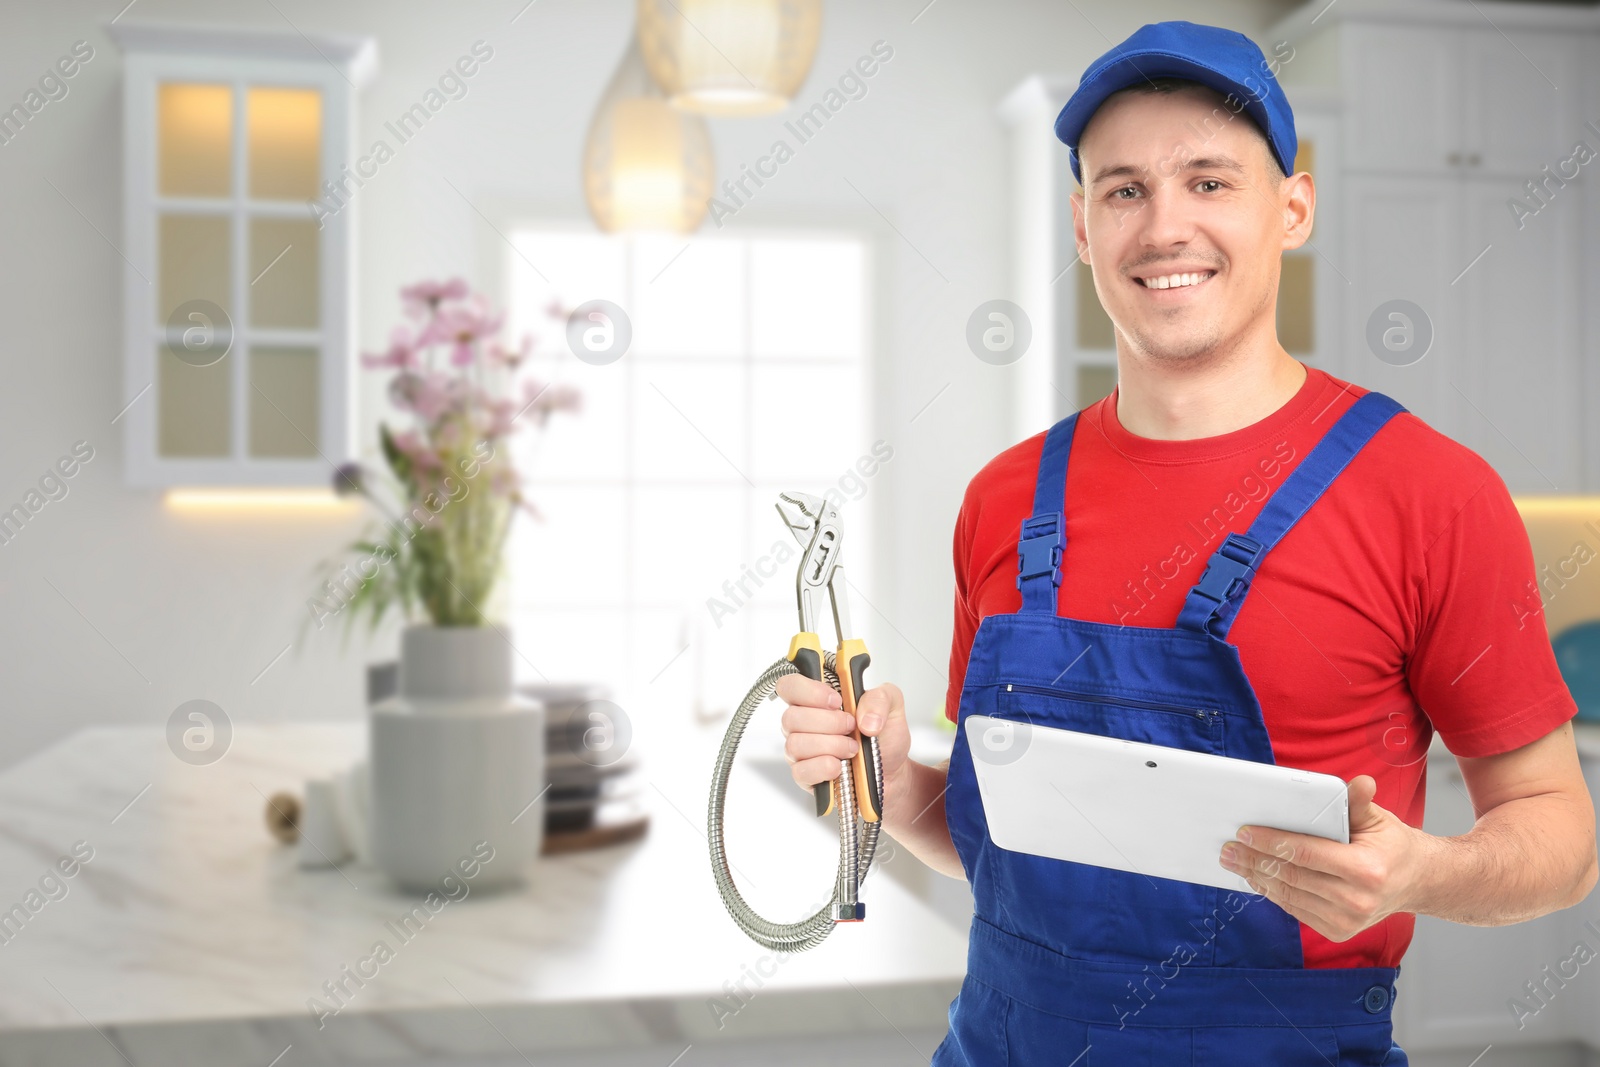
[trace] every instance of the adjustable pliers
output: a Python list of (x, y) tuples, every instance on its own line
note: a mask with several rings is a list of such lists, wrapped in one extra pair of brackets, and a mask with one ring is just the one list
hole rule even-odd
[[(864, 672), (870, 661), (864, 640), (852, 636), (844, 570), (840, 562), (843, 529), (837, 506), (804, 492), (782, 492), (776, 509), (804, 550), (798, 569), (797, 590), (800, 630), (793, 638), (786, 658), (806, 677), (823, 681), (822, 647), (816, 624), (824, 588), (828, 593), (838, 640), (835, 663), (844, 710), (854, 718), (864, 689)], [(852, 726), (852, 736), (858, 743), (857, 751), (840, 773), (851, 773), (859, 816), (865, 822), (879, 822), (882, 812), (881, 767), (876, 738), (861, 735), (858, 724)], [(821, 817), (835, 810), (840, 802), (839, 779), (815, 785), (816, 814)]]

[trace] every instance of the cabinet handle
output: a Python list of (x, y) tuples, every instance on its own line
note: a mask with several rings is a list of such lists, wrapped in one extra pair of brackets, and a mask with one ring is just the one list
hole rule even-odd
[(1476, 166), (1481, 164), (1481, 157), (1479, 153), (1474, 152), (1469, 154), (1466, 158), (1468, 165)]
[(1448, 164), (1454, 166), (1460, 165), (1462, 161), (1462, 156), (1460, 152), (1453, 152), (1448, 153), (1447, 158)]

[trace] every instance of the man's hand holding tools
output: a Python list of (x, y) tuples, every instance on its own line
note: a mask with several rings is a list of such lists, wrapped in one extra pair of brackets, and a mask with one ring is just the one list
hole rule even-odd
[(907, 765), (910, 741), (901, 689), (889, 682), (864, 690), (854, 715), (845, 710), (842, 695), (827, 684), (795, 673), (778, 679), (776, 694), (787, 705), (780, 722), (786, 739), (785, 750), (794, 782), (808, 790), (832, 781), (841, 774), (841, 761), (853, 761), (860, 750), (857, 733), (876, 739), (882, 763), (886, 809), (894, 811), (905, 792), (896, 781)]

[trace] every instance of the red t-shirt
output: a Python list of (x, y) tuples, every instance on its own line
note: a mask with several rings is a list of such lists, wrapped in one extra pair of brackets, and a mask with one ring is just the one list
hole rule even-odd
[[(1376, 802), (1416, 827), (1423, 821), (1426, 749), (1436, 729), (1457, 756), (1480, 757), (1504, 753), (1544, 736), (1577, 713), (1558, 670), (1544, 621), (1527, 531), (1502, 480), (1482, 458), (1406, 412), (1390, 420), (1262, 562), (1229, 634), (1263, 710), (1277, 763), (1349, 778), (1369, 773), (1377, 782)], [(1058, 613), (1089, 621), (1172, 628), (1189, 589), (1226, 533), (1245, 532), (1267, 498), (1365, 389), (1308, 366), (1305, 383), (1285, 406), (1253, 425), (1217, 437), (1157, 441), (1132, 435), (1116, 419), (1116, 393), (1082, 411), (1072, 444), (1065, 497), (1066, 535)], [(955, 720), (971, 645), (981, 618), (1021, 608), (1016, 581), (1019, 525), (1031, 513), (1043, 432), (1002, 452), (972, 477), (965, 494), (954, 533), (955, 616), (945, 714)], [(1300, 926), (1306, 967), (1397, 966), (1410, 942), (1415, 916), (1400, 913), (1340, 944)]]

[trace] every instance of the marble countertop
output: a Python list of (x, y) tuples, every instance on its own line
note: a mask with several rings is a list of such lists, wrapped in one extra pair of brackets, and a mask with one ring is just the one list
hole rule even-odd
[[(541, 858), (525, 888), (450, 902), (404, 943), (388, 926), (420, 901), (389, 886), (379, 871), (352, 863), (339, 869), (303, 870), (263, 826), (264, 796), (342, 768), (364, 753), (364, 723), (239, 726), (223, 759), (208, 766), (189, 766), (170, 753), (160, 727), (109, 727), (84, 730), (0, 774), (0, 910), (23, 907), (0, 932), (0, 1062), (269, 1064), (292, 1044), (296, 1063), (629, 1048), (827, 1032), (873, 1034), (940, 1027), (965, 969), (965, 935), (901, 885), (877, 871), (862, 888), (868, 921), (839, 928), (819, 949), (775, 958), (745, 938), (724, 912), (711, 878), (704, 831), (709, 772), (719, 735), (709, 730), (677, 731), (669, 744), (634, 725), (653, 825), (644, 840), (589, 853)], [(838, 843), (831, 822), (814, 820), (767, 777), (740, 765), (730, 790), (729, 851), (747, 897), (775, 920), (797, 918), (830, 893)], [(382, 940), (393, 952), (359, 988), (343, 977)], [(344, 980), (348, 991), (339, 1013), (319, 1020), (308, 1001), (335, 1006), (323, 983)]]

